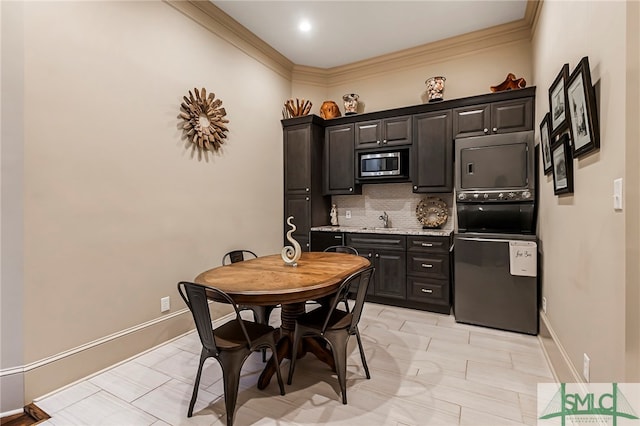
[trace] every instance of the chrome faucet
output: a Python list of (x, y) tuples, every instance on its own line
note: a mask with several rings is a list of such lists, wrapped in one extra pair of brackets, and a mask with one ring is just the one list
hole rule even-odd
[(384, 210), (383, 213), (380, 217), (379, 215), (379, 219), (383, 221), (383, 224), (384, 228), (388, 228), (388, 214)]

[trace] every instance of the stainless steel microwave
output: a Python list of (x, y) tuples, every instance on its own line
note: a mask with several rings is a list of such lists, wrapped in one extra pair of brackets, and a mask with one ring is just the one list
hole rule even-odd
[(374, 152), (362, 152), (358, 153), (358, 179), (387, 178), (408, 178), (408, 150), (396, 150), (398, 151)]

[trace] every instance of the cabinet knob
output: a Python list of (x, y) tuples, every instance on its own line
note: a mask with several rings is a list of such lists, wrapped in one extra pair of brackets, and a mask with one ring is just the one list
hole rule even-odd
[(421, 292), (429, 294), (432, 294), (433, 292), (433, 290), (431, 289), (426, 289), (423, 288), (422, 287)]
[(431, 264), (422, 264), (420, 265), (424, 268), (433, 268), (433, 265)]
[(372, 253), (368, 253), (368, 257), (371, 258), (372, 257)]
[(383, 144), (387, 144), (387, 140), (385, 138), (383, 141)]
[(309, 197), (305, 197), (305, 200), (308, 201), (311, 199)]
[(310, 188), (306, 187), (308, 188), (305, 188), (305, 191), (308, 192), (310, 191)]
[(382, 141), (378, 140), (375, 142), (379, 145), (382, 143), (380, 142)]
[(349, 189), (349, 192), (353, 192), (353, 188), (351, 186)]
[(379, 258), (379, 254), (377, 252), (375, 256), (377, 258)]
[(489, 132), (488, 128), (484, 128), (484, 132), (485, 134), (489, 133)]
[(492, 130), (493, 132), (497, 132), (498, 130), (495, 126)]
[(306, 247), (309, 247), (310, 245), (310, 243), (306, 243)]

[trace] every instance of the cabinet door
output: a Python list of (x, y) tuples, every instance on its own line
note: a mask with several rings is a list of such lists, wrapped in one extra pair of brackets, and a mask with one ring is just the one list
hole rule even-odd
[(406, 299), (406, 251), (391, 251), (377, 250), (375, 254), (375, 278), (374, 282), (375, 290), (374, 292), (376, 296), (386, 297), (400, 299)]
[(524, 131), (533, 129), (533, 100), (530, 98), (526, 98), (507, 101), (493, 103), (491, 109), (492, 124), (491, 129), (492, 133), (504, 133)]
[(352, 194), (356, 193), (355, 188), (355, 173), (354, 169), (355, 165), (354, 154), (354, 127), (352, 123), (347, 125), (333, 126), (327, 128), (325, 133), (324, 156), (324, 169), (323, 192), (326, 195), (331, 195)]
[(372, 121), (366, 121), (355, 123), (355, 147), (359, 149), (380, 147), (382, 143), (382, 124), (380, 120), (374, 120)]
[(284, 130), (284, 159), (285, 193), (305, 193), (310, 191), (311, 187), (311, 128), (307, 125), (290, 127)]
[(307, 195), (287, 195), (285, 198), (285, 212), (284, 231), (284, 245), (292, 245), (286, 238), (286, 233), (291, 229), (286, 223), (286, 219), (290, 216), (295, 217), (292, 221), (296, 227), (296, 231), (292, 233), (292, 237), (298, 241), (304, 251), (309, 251), (309, 236), (311, 224), (311, 206), (310, 197)]
[(476, 136), (488, 134), (490, 130), (491, 118), (490, 120), (491, 104), (482, 104), (474, 106), (457, 108), (453, 109), (453, 138)]
[(383, 137), (382, 142), (382, 146), (391, 146), (411, 144), (411, 116), (404, 116), (392, 118), (382, 120), (382, 133)]
[(452, 128), (452, 110), (446, 110), (414, 116), (414, 156), (412, 172), (413, 192), (451, 192), (453, 187), (453, 151)]

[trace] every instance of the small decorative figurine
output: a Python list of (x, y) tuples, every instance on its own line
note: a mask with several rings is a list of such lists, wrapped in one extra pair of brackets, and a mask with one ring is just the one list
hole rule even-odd
[(494, 86), (490, 86), (491, 92), (497, 92), (502, 91), (522, 88), (526, 87), (526, 81), (524, 78), (520, 78), (516, 79), (515, 75), (512, 73), (508, 73), (507, 77), (503, 82), (498, 85)]
[(330, 119), (334, 118), (341, 117), (341, 113), (339, 108), (337, 104), (333, 101), (324, 101), (320, 109), (320, 114), (322, 118), (326, 119)]
[(443, 100), (444, 85), (446, 78), (441, 76), (433, 77), (426, 80), (425, 83), (427, 87), (428, 102), (434, 102)]
[(294, 246), (285, 246), (282, 251), (281, 256), (285, 263), (286, 264), (294, 267), (297, 266), (297, 262), (301, 256), (301, 247), (299, 243), (292, 237), (292, 233), (298, 228), (292, 223), (294, 216), (289, 216), (287, 220), (287, 224), (292, 228), (287, 232), (286, 237)]
[(337, 209), (335, 204), (332, 204), (331, 210), (330, 211), (331, 225), (336, 226), (338, 225)]
[(350, 93), (352, 94), (347, 94), (343, 95), (344, 106), (345, 110), (345, 115), (352, 115), (357, 113), (359, 95), (354, 93)]

